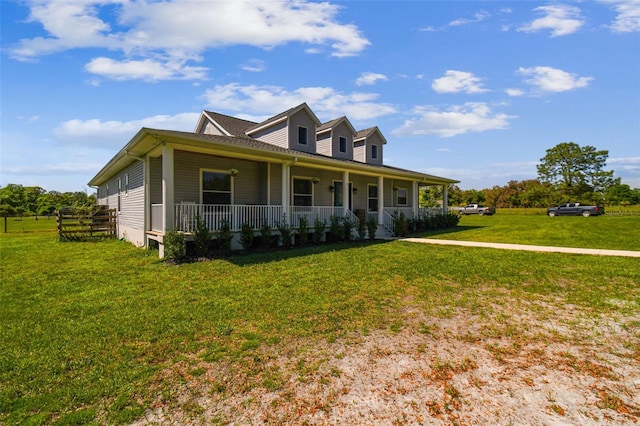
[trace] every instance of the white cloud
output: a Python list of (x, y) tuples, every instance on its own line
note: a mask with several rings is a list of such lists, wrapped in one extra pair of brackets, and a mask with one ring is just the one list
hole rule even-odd
[(508, 96), (515, 97), (523, 96), (524, 95), (524, 91), (520, 89), (512, 88), (507, 88), (505, 91)]
[(194, 67), (185, 65), (184, 61), (168, 61), (164, 62), (151, 59), (117, 61), (109, 58), (102, 57), (91, 60), (84, 68), (91, 73), (116, 80), (133, 80), (137, 79), (141, 80), (152, 81), (182, 79), (202, 79), (206, 77), (207, 68), (203, 67)]
[(245, 64), (241, 65), (241, 69), (242, 69), (249, 72), (261, 72), (265, 70), (265, 63), (263, 60), (253, 59), (249, 59)]
[(538, 66), (529, 68), (520, 67), (517, 73), (525, 77), (525, 82), (533, 86), (537, 89), (543, 92), (562, 92), (587, 87), (593, 77), (580, 77), (562, 70), (544, 66)]
[(580, 14), (580, 9), (576, 7), (567, 5), (550, 5), (548, 6), (541, 6), (534, 9), (536, 11), (544, 15), (544, 16), (520, 27), (517, 31), (530, 32), (535, 32), (543, 30), (551, 30), (551, 37), (561, 36), (574, 33), (585, 23)]
[[(116, 0), (92, 0), (73, 2), (66, 0), (34, 0), (31, 4), (30, 22), (39, 22), (47, 32), (47, 36), (21, 40), (8, 50), (12, 57), (22, 60), (34, 60), (39, 56), (76, 48), (104, 48), (125, 55), (122, 59), (99, 58), (86, 66), (89, 71), (103, 71), (100, 75), (121, 79), (137, 78), (141, 74), (147, 78), (183, 78), (198, 79), (203, 77), (204, 68), (186, 66), (188, 61), (199, 60), (202, 53), (208, 49), (237, 45), (250, 45), (266, 49), (292, 42), (307, 43), (313, 49), (329, 49), (332, 56), (341, 57), (356, 55), (370, 44), (355, 25), (338, 23), (337, 17), (340, 7), (326, 2), (319, 3), (302, 0), (291, 2), (266, 2), (258, 0), (242, 0), (205, 2), (190, 0), (170, 0), (159, 2)], [(101, 13), (118, 17), (113, 26), (101, 18)], [(132, 70), (132, 76), (126, 77), (127, 70)]]
[(474, 103), (470, 102), (462, 105), (451, 106), (447, 111), (440, 111), (432, 107), (418, 107), (413, 111), (417, 118), (405, 121), (403, 125), (392, 132), (396, 135), (427, 135), (432, 134), (441, 137), (450, 137), (470, 132), (479, 132), (508, 128), (509, 120), (517, 117), (499, 113), (494, 113), (486, 103)]
[(432, 86), (433, 90), (439, 93), (456, 93), (463, 92), (469, 94), (482, 93), (488, 91), (482, 87), (480, 78), (473, 75), (473, 73), (453, 70), (448, 70), (443, 77), (434, 80)]
[(452, 21), (449, 24), (449, 26), (459, 26), (473, 23), (477, 23), (483, 21), (489, 17), (490, 17), (490, 14), (486, 12), (482, 11), (475, 14), (473, 19), (467, 19), (463, 18)]
[(218, 111), (224, 110), (242, 113), (245, 118), (258, 121), (305, 102), (323, 121), (346, 115), (351, 121), (368, 120), (381, 116), (395, 113), (396, 109), (392, 105), (377, 102), (379, 94), (358, 92), (348, 93), (343, 93), (329, 87), (303, 87), (290, 91), (278, 86), (242, 85), (235, 83), (220, 85), (206, 91), (203, 96), (208, 106)]
[(636, 0), (598, 0), (601, 2), (607, 4), (612, 5), (618, 13), (614, 22), (610, 27), (615, 32), (640, 32), (640, 1)]
[(182, 113), (171, 116), (169, 115), (160, 115), (144, 118), (139, 120), (123, 121), (105, 121), (98, 119), (90, 119), (86, 120), (74, 119), (63, 122), (53, 131), (56, 137), (63, 142), (75, 142), (80, 141), (85, 144), (88, 141), (94, 141), (102, 143), (106, 141), (116, 146), (121, 146), (143, 127), (166, 129), (185, 131), (193, 131), (196, 123), (199, 117), (199, 113)]
[(356, 81), (356, 85), (360, 86), (365, 85), (373, 85), (380, 81), (388, 81), (387, 76), (378, 73), (368, 72), (364, 72)]

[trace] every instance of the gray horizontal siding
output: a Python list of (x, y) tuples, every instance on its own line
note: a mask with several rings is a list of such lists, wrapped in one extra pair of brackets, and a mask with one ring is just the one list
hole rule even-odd
[[(121, 204), (121, 210), (119, 216), (119, 224), (135, 229), (144, 229), (144, 163), (137, 161), (122, 172), (121, 177), (122, 181)], [(128, 173), (128, 191), (125, 187), (126, 176)], [(116, 183), (116, 191), (117, 189), (117, 181)]]
[(225, 172), (232, 168), (236, 168), (239, 172), (237, 176), (233, 178), (233, 204), (267, 204), (266, 190), (267, 172), (266, 163), (181, 151), (176, 150), (174, 156), (175, 169), (174, 176), (175, 203), (186, 202), (192, 202), (201, 203), (201, 170), (216, 170)]
[(253, 135), (254, 138), (263, 142), (282, 147), (283, 148), (289, 148), (288, 131), (287, 126), (287, 122), (285, 121), (261, 131)]

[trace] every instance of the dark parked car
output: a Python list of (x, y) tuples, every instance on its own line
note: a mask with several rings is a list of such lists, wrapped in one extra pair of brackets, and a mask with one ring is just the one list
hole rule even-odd
[(605, 211), (603, 206), (588, 206), (582, 205), (579, 203), (572, 202), (574, 203), (565, 203), (560, 205), (556, 207), (549, 207), (547, 210), (547, 215), (551, 217), (565, 215), (571, 215), (576, 216), (581, 215), (584, 217), (594, 216), (599, 215), (603, 215)]

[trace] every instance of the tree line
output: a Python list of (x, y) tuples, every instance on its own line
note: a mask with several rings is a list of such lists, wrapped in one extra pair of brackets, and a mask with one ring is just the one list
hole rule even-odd
[(30, 215), (42, 216), (51, 215), (55, 210), (67, 207), (81, 207), (95, 205), (96, 201), (95, 195), (89, 195), (85, 192), (81, 191), (75, 192), (68, 192), (48, 191), (38, 186), (24, 186), (17, 184), (9, 184), (0, 188), (0, 216), (21, 216)]
[[(462, 190), (456, 185), (451, 185), (448, 189), (449, 206), (480, 203), (500, 208), (511, 207), (527, 207), (540, 208), (571, 201), (592, 204), (612, 206), (640, 204), (640, 188), (632, 188), (628, 185), (622, 184), (620, 178), (615, 178), (613, 170), (604, 170), (608, 156), (608, 151), (589, 146), (582, 147), (573, 142), (563, 142), (547, 150), (537, 167), (538, 178), (520, 181), (510, 181), (506, 185), (478, 190), (474, 189)], [(24, 186), (16, 184), (9, 184), (0, 188), (0, 216), (48, 215), (63, 207), (81, 207), (93, 205), (97, 202), (95, 194), (89, 195), (84, 191), (70, 192), (47, 191), (37, 186)], [(436, 206), (442, 198), (442, 191), (440, 186), (422, 188), (420, 195), (420, 205), (424, 207)]]
[[(548, 150), (537, 166), (538, 179), (511, 181), (505, 185), (479, 190), (462, 190), (454, 184), (448, 188), (449, 205), (462, 205), (472, 203), (482, 203), (499, 208), (512, 207), (546, 207), (567, 202), (580, 202), (584, 204), (605, 205), (611, 206), (640, 204), (640, 188), (634, 188), (622, 183), (620, 178), (614, 178), (614, 170), (604, 170), (608, 156), (608, 150), (598, 150), (592, 146), (580, 146), (573, 142), (563, 142)], [(420, 197), (421, 206), (435, 206), (437, 201), (443, 199), (440, 187), (428, 187), (421, 192)]]

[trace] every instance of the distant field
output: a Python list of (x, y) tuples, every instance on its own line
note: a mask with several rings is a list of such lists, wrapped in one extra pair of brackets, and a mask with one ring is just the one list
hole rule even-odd
[(55, 216), (45, 217), (47, 216), (38, 216), (37, 220), (33, 217), (26, 217), (22, 218), (14, 217), (0, 218), (0, 233), (5, 233), (5, 222), (7, 233), (43, 232), (48, 231), (56, 231), (56, 220)]

